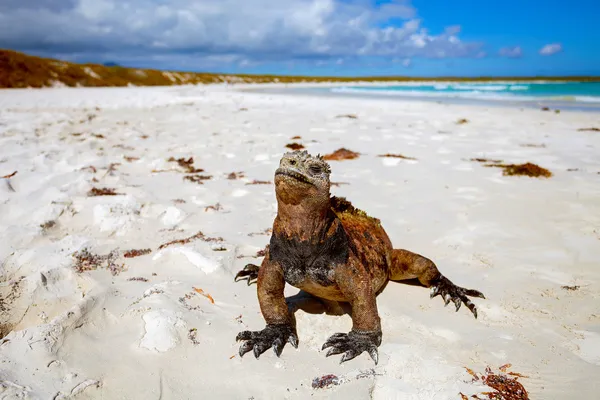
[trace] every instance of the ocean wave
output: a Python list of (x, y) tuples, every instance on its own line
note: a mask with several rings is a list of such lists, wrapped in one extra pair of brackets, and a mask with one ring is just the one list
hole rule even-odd
[(446, 98), (454, 98), (511, 101), (550, 101), (571, 103), (572, 102), (600, 103), (600, 96), (590, 96), (575, 94), (571, 95), (550, 93), (540, 94), (536, 93), (527, 85), (520, 84), (510, 85), (468, 85), (463, 84), (457, 85), (442, 85), (423, 85), (419, 86), (413, 85), (385, 87), (370, 87), (346, 86), (333, 88), (329, 88), (330, 92), (339, 93), (401, 97)]
[(510, 93), (488, 92), (484, 92), (476, 90), (456, 92), (446, 91), (432, 91), (410, 90), (389, 90), (381, 89), (376, 90), (360, 88), (342, 87), (329, 89), (335, 93), (359, 94), (366, 95), (377, 95), (397, 97), (403, 97), (454, 98), (468, 98), (477, 99), (500, 100), (510, 101), (519, 100), (536, 100), (535, 97), (517, 95)]

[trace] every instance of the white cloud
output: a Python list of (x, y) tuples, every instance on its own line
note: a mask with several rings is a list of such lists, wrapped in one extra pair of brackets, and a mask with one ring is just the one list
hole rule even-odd
[(546, 56), (552, 55), (562, 51), (562, 45), (559, 43), (554, 43), (552, 44), (548, 44), (543, 47), (542, 48), (539, 52), (539, 54)]
[[(248, 66), (255, 62), (287, 62), (295, 60), (343, 60), (358, 56), (407, 58), (414, 57), (444, 58), (473, 57), (480, 53), (483, 44), (464, 42), (459, 38), (460, 26), (449, 26), (442, 33), (433, 34), (424, 28), (409, 0), (398, 0), (378, 6), (371, 0), (204, 0), (146, 1), (142, 0), (3, 0), (0, 5), (0, 46), (51, 55), (67, 55), (71, 58), (109, 58), (113, 61), (150, 59), (145, 55), (160, 55), (172, 60), (188, 59), (188, 64), (223, 57)], [(404, 21), (402, 25), (390, 24), (391, 19)]]
[(514, 58), (520, 58), (523, 54), (522, 48), (519, 46), (516, 46), (512, 47), (504, 47), (499, 50), (499, 55), (503, 57)]

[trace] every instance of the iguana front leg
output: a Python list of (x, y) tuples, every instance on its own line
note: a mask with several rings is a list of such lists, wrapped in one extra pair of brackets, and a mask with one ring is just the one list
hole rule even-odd
[(256, 359), (269, 348), (272, 347), (275, 353), (279, 357), (287, 341), (297, 348), (298, 342), (296, 330), (285, 300), (284, 291), (285, 282), (282, 270), (278, 263), (271, 261), (268, 252), (259, 270), (258, 275), (257, 289), (261, 312), (268, 325), (261, 331), (244, 331), (239, 333), (235, 339), (244, 341), (239, 350), (240, 357), (252, 350)]
[(344, 353), (341, 359), (341, 363), (352, 359), (366, 351), (377, 365), (378, 361), (378, 352), (377, 348), (381, 343), (382, 335), (379, 315), (377, 310), (376, 295), (372, 287), (370, 276), (364, 267), (356, 260), (350, 259), (348, 264), (335, 267), (335, 281), (341, 291), (351, 305), (353, 326), (349, 333), (336, 333), (327, 340), (321, 349), (331, 348), (326, 355), (327, 357), (337, 354)]

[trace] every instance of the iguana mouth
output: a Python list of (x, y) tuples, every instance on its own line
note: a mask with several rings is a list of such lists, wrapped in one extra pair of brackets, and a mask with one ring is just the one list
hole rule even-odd
[(313, 184), (307, 177), (300, 173), (292, 170), (286, 170), (278, 169), (275, 174), (276, 176), (278, 175), (282, 175), (287, 176), (307, 184), (313, 185)]

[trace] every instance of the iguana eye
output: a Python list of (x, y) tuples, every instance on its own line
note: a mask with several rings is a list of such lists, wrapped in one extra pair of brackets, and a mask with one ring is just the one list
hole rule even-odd
[(322, 170), (321, 166), (317, 165), (311, 165), (309, 168), (310, 172), (313, 174), (319, 174), (323, 171)]

